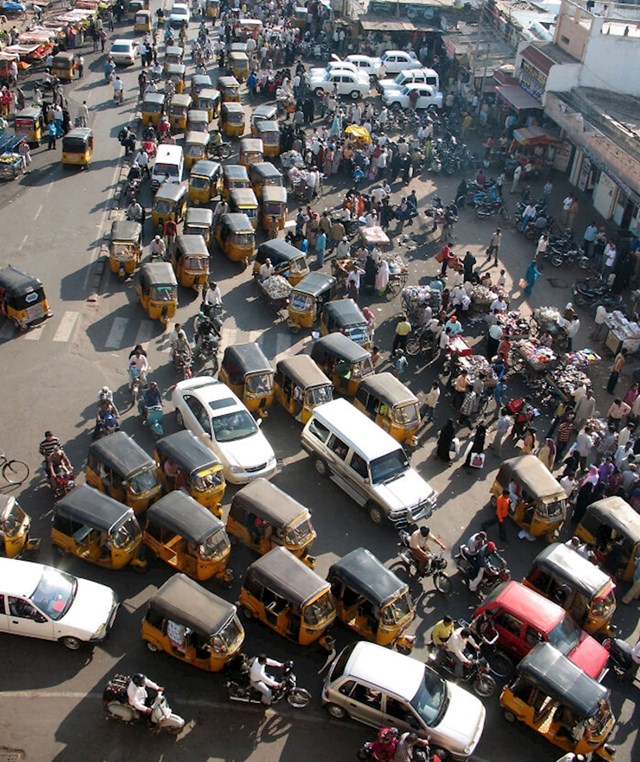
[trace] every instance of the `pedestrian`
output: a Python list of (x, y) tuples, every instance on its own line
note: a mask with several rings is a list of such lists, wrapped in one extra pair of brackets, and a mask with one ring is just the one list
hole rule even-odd
[(594, 320), (595, 326), (594, 331), (591, 333), (590, 338), (596, 340), (600, 338), (602, 332), (606, 327), (607, 314), (607, 310), (604, 305), (600, 304), (597, 308)]
[(585, 256), (590, 257), (591, 255), (594, 244), (598, 230), (594, 222), (592, 220), (584, 231), (583, 238), (583, 248)]
[(393, 364), (393, 375), (397, 378), (401, 378), (404, 374), (408, 366), (408, 361), (405, 355), (403, 350), (399, 348), (396, 352)]
[(545, 206), (549, 205), (550, 200), (553, 189), (553, 185), (551, 181), (547, 180), (543, 188), (543, 198)]
[(394, 336), (392, 347), (392, 357), (398, 349), (406, 350), (406, 345), (408, 336), (411, 332), (412, 328), (409, 322), (406, 314), (403, 314), (395, 327)]
[(626, 605), (635, 600), (640, 596), (640, 553), (634, 559), (635, 564), (633, 577), (631, 587), (622, 598), (622, 603)]
[(56, 146), (57, 130), (55, 122), (50, 122), (47, 127), (48, 141), (48, 150), (55, 150)]
[(441, 460), (445, 462), (450, 466), (452, 462), (452, 452), (454, 455), (454, 443), (455, 431), (453, 419), (449, 419), (441, 431), (437, 441), (436, 450), (436, 456)]
[(527, 427), (524, 432), (522, 440), (522, 446), (521, 451), (523, 455), (527, 455), (532, 454), (535, 448), (536, 440), (536, 433), (534, 429), (530, 427)]
[(543, 232), (540, 237), (536, 246), (536, 253), (535, 257), (536, 263), (539, 269), (543, 268), (542, 267), (542, 261), (545, 257), (548, 249), (549, 241), (549, 236), (547, 232)]
[(578, 317), (574, 316), (573, 318), (565, 328), (565, 331), (567, 339), (567, 352), (572, 352), (573, 340), (577, 335), (579, 331), (580, 325), (580, 321)]
[(496, 423), (495, 435), (491, 445), (491, 449), (498, 458), (502, 458), (502, 445), (512, 424), (512, 420), (506, 407), (503, 407), (500, 412), (500, 415)]
[(586, 470), (587, 464), (591, 458), (594, 442), (591, 429), (588, 425), (584, 430), (579, 433), (576, 439), (576, 450), (578, 454), (578, 462), (580, 467), (583, 471)]
[(78, 113), (77, 122), (78, 120), (78, 126), (83, 127), (88, 127), (88, 121), (89, 113), (87, 104), (85, 99), (80, 107)]
[(440, 397), (441, 392), (437, 381), (434, 381), (430, 390), (425, 396), (424, 411), (427, 423), (433, 423), (435, 416), (435, 410)]
[(574, 199), (572, 195), (568, 194), (564, 199), (562, 203), (562, 208), (560, 216), (561, 221), (564, 226), (568, 228), (569, 216), (570, 210)]
[(460, 425), (471, 425), (471, 417), (476, 413), (478, 406), (478, 396), (473, 388), (469, 388), (465, 395), (460, 407), (459, 422)]
[(472, 252), (467, 250), (464, 257), (463, 262), (463, 267), (464, 275), (463, 273), (464, 282), (471, 282), (473, 277), (473, 268), (476, 263), (476, 259), (473, 255)]
[(536, 265), (535, 258), (530, 263), (525, 274), (524, 279), (523, 294), (530, 298), (534, 286), (538, 278), (541, 274)]
[(605, 246), (602, 257), (604, 265), (602, 275), (604, 280), (608, 280), (614, 269), (617, 259), (618, 254), (616, 245), (612, 240), (608, 240)]
[(579, 210), (579, 204), (576, 198), (574, 197), (571, 205), (569, 209), (568, 220), (568, 225), (569, 229), (573, 231), (574, 224), (576, 216)]
[(623, 350), (616, 355), (611, 369), (611, 373), (606, 386), (606, 390), (609, 394), (613, 395), (621, 373), (626, 361), (626, 350)]
[(515, 194), (517, 192), (522, 174), (522, 167), (519, 163), (514, 170), (511, 188), (511, 194)]
[(619, 431), (621, 425), (622, 419), (630, 414), (631, 410), (631, 406), (625, 402), (618, 398), (616, 398), (609, 408), (607, 415), (607, 419), (609, 426), (613, 426), (616, 432)]
[(463, 465), (470, 468), (472, 464), (472, 458), (477, 455), (484, 456), (486, 433), (486, 428), (483, 424), (479, 424), (476, 429), (473, 439), (468, 448), (467, 454)]
[(553, 470), (555, 465), (556, 455), (556, 447), (554, 439), (549, 437), (545, 439), (545, 443), (541, 446), (538, 452), (538, 458), (547, 468), (551, 473)]
[(556, 435), (556, 461), (560, 462), (568, 445), (569, 440), (573, 434), (574, 426), (572, 421), (568, 417), (561, 420), (557, 428)]
[(320, 230), (316, 238), (315, 246), (316, 260), (316, 264), (319, 270), (323, 267), (325, 254), (327, 243), (327, 237), (324, 231)]
[(504, 394), (505, 394), (507, 387), (503, 379), (499, 379), (496, 384), (493, 390), (493, 396), (496, 403), (496, 409), (500, 409), (502, 407)]
[[(488, 331), (486, 355), (490, 361), (496, 355), (498, 347), (503, 335), (503, 331), (496, 319), (489, 327)], [(494, 309), (493, 314), (495, 316), (500, 315), (499, 310)]]
[(605, 230), (605, 228), (601, 226), (596, 235), (593, 248), (594, 257), (593, 264), (596, 271), (601, 272), (602, 270), (602, 260), (607, 241)]
[(495, 516), (488, 520), (484, 521), (481, 525), (482, 529), (486, 531), (490, 527), (498, 523), (498, 528), (500, 540), (504, 543), (508, 542), (507, 537), (505, 522), (509, 512), (510, 504), (509, 489), (503, 489), (501, 495), (497, 498), (495, 512)]
[(491, 260), (492, 254), (494, 257), (494, 266), (497, 267), (498, 265), (498, 256), (501, 243), (502, 233), (501, 228), (497, 227), (492, 235), (490, 240), (489, 245), (486, 251), (487, 256), (487, 260)]

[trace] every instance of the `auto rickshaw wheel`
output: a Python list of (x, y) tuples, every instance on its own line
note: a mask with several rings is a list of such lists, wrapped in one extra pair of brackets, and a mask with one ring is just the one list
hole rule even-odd
[(185, 428), (185, 425), (183, 417), (179, 409), (176, 409), (176, 421), (179, 427), (181, 428)]
[(314, 466), (316, 471), (320, 476), (325, 477), (329, 477), (329, 470), (328, 466), (324, 460), (317, 456), (314, 460)]
[(382, 525), (386, 517), (384, 512), (380, 506), (374, 503), (368, 503), (367, 508), (368, 514), (373, 523), (377, 525)]
[(496, 496), (492, 494), (489, 501), (489, 506), (493, 509), (495, 509), (497, 505), (497, 500)]
[(347, 711), (343, 708), (333, 703), (329, 703), (324, 706), (326, 710), (330, 716), (336, 719), (347, 719), (348, 715)]
[(254, 612), (249, 608), (245, 606), (241, 610), (244, 617), (249, 621), (253, 621), (255, 618)]
[(74, 651), (79, 651), (83, 644), (81, 640), (75, 637), (71, 636), (65, 636), (61, 640), (62, 645), (69, 650)]
[(512, 723), (516, 722), (517, 719), (514, 713), (508, 710), (504, 710), (503, 713), (503, 717), (507, 722)]
[(158, 651), (158, 647), (153, 643), (149, 641), (145, 641), (145, 644), (147, 648), (150, 652), (155, 653)]

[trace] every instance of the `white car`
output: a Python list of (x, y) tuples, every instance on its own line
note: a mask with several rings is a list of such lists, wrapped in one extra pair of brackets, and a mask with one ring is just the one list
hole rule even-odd
[(435, 91), (433, 87), (421, 84), (410, 84), (398, 90), (387, 89), (384, 93), (382, 97), (383, 102), (390, 108), (407, 108), (411, 107), (411, 103), (410, 94), (414, 91), (418, 91), (418, 97), (415, 103), (415, 109), (424, 109), (433, 106), (439, 109), (443, 106), (443, 96), (441, 92)]
[(399, 90), (406, 85), (413, 83), (429, 85), (437, 91), (439, 90), (439, 76), (435, 70), (426, 68), (419, 69), (409, 69), (401, 71), (395, 78), (389, 78), (378, 80), (376, 85), (378, 90), (382, 93), (389, 89)]
[(380, 59), (363, 55), (358, 55), (354, 54), (346, 57), (345, 61), (354, 65), (362, 72), (364, 72), (371, 77), (377, 76), (380, 65)]
[(115, 64), (128, 65), (133, 65), (136, 61), (139, 51), (139, 46), (136, 41), (124, 39), (116, 39), (112, 44), (110, 51), (110, 53)]
[(417, 58), (413, 51), (390, 50), (384, 53), (380, 60), (380, 64), (384, 67), (386, 74), (390, 74), (394, 75), (406, 69), (422, 68), (422, 64)]
[(334, 92), (334, 86), (336, 86), (338, 95), (345, 96), (349, 96), (356, 100), (366, 97), (370, 89), (369, 76), (358, 73), (342, 70), (337, 70), (334, 72), (325, 72), (322, 77), (314, 78), (310, 78), (309, 83), (310, 89), (318, 96), (321, 92), (327, 94)]
[(325, 68), (315, 67), (310, 69), (309, 74), (309, 78), (318, 79), (323, 77), (325, 73), (333, 73), (340, 70), (349, 71), (358, 75), (358, 68), (353, 64), (336, 58), (328, 63)]
[(71, 575), (58, 569), (40, 564), (14, 559), (0, 558), (0, 632), (60, 642), (70, 650), (77, 650), (85, 643), (93, 644), (102, 641), (110, 631), (116, 616), (119, 604), (115, 592), (109, 587)]
[(185, 21), (189, 24), (190, 16), (189, 8), (186, 4), (176, 3), (173, 6), (170, 12), (170, 25), (175, 28), (180, 28)]
[(189, 429), (198, 437), (210, 439), (210, 446), (222, 463), (226, 481), (236, 484), (245, 484), (258, 477), (270, 478), (276, 473), (277, 464), (274, 452), (255, 420), (237, 396), (225, 385), (208, 376), (192, 378), (178, 383), (172, 395), (178, 424)]

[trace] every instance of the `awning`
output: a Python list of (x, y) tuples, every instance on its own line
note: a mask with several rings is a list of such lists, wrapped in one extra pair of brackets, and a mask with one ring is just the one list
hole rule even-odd
[(516, 129), (513, 132), (513, 138), (518, 142), (522, 144), (533, 145), (551, 144), (554, 143), (559, 142), (559, 139), (550, 135), (543, 129), (536, 126), (531, 126), (533, 127)]
[(546, 76), (555, 62), (549, 58), (538, 48), (532, 45), (528, 45), (523, 51), (522, 49), (521, 57), (526, 60), (535, 67), (535, 68)]
[(422, 31), (439, 32), (440, 30), (429, 23), (416, 21), (383, 19), (378, 20), (368, 19), (360, 19), (360, 25), (364, 31), (383, 32), (411, 32)]
[(519, 85), (505, 85), (496, 88), (497, 96), (517, 111), (528, 109), (542, 109), (543, 107), (540, 101), (534, 98)]

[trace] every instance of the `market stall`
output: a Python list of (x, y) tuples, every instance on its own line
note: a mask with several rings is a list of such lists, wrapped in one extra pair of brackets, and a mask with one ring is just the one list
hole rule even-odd
[(631, 321), (619, 310), (615, 310), (607, 315), (605, 322), (608, 332), (604, 341), (605, 347), (611, 351), (614, 355), (624, 349), (630, 352), (636, 352), (640, 347), (640, 326), (637, 322)]
[(505, 334), (508, 334), (511, 340), (528, 338), (530, 334), (530, 323), (519, 311), (514, 310), (497, 315), (497, 322)]
[(557, 145), (561, 142), (559, 138), (549, 134), (542, 128), (536, 125), (526, 128), (521, 128), (513, 130), (513, 140), (508, 152), (521, 163), (531, 163), (535, 171), (542, 172), (553, 165)]
[(483, 355), (462, 355), (458, 354), (456, 357), (454, 374), (452, 374), (452, 378), (463, 370), (467, 370), (467, 377), (472, 384), (478, 377), (483, 381), (485, 388), (491, 389), (496, 386), (498, 379), (494, 371), (487, 358)]
[(417, 327), (423, 326), (426, 322), (425, 316), (427, 308), (431, 309), (433, 315), (437, 315), (440, 311), (442, 306), (442, 294), (440, 290), (431, 288), (427, 285), (423, 286), (408, 286), (404, 288), (401, 293), (402, 308), (412, 326)]
[(525, 375), (546, 373), (556, 366), (558, 361), (558, 357), (554, 351), (547, 347), (528, 339), (520, 339), (511, 343), (512, 354), (514, 359), (513, 366), (514, 370), (525, 373)]
[(567, 342), (567, 337), (563, 323), (566, 322), (557, 307), (547, 306), (543, 306), (535, 309), (533, 313), (531, 326), (534, 333), (540, 336), (547, 334), (551, 337), (553, 348), (557, 351), (565, 347)]
[(498, 296), (497, 291), (490, 287), (481, 283), (477, 283), (472, 286), (469, 292), (469, 296), (471, 300), (471, 308), (474, 312), (483, 313), (488, 313), (490, 310), (490, 305)]

